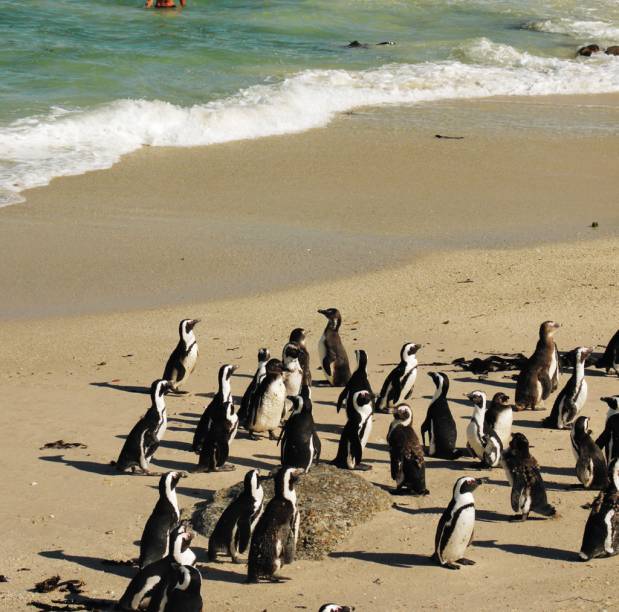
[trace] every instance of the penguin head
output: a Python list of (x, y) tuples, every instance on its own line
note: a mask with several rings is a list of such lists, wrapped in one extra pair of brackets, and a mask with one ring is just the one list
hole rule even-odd
[(619, 395), (614, 395), (616, 396), (611, 396), (601, 397), (600, 399), (606, 403), (611, 410), (619, 411)]
[(300, 395), (296, 396), (289, 396), (288, 398), (291, 403), (291, 412), (290, 416), (297, 415), (303, 412), (305, 408), (305, 399)]
[(304, 472), (303, 468), (296, 468), (283, 466), (274, 474), (275, 496), (286, 499), (296, 504), (296, 494), (294, 488), (296, 483)]
[(432, 372), (431, 370), (428, 374), (436, 386), (437, 392), (440, 396), (440, 394), (446, 395), (449, 388), (449, 379), (447, 375), (443, 372)]
[(288, 342), (284, 348), (283, 355), (283, 359), (287, 361), (291, 361), (299, 359), (300, 353), (300, 348), (298, 344), (294, 342)]
[(509, 400), (509, 396), (502, 392), (497, 392), (493, 397), (492, 402), (494, 406), (503, 406), (507, 407), (508, 405)]
[(185, 552), (189, 547), (193, 539), (194, 535), (184, 522), (180, 522), (170, 533), (170, 553), (175, 559), (179, 559), (181, 554)]
[(156, 379), (151, 385), (150, 392), (151, 398), (153, 405), (162, 405), (163, 397), (171, 390), (172, 386), (170, 382), (166, 380), (162, 379)]
[(552, 338), (558, 329), (561, 327), (559, 323), (550, 320), (542, 323), (540, 327), (539, 334), (541, 339), (548, 337)]
[(318, 612), (350, 612), (356, 609), (353, 607), (339, 605), (337, 604), (329, 603), (321, 606)]
[(369, 391), (362, 390), (354, 393), (353, 398), (353, 405), (357, 410), (361, 409), (370, 404), (372, 400), (372, 396)]
[(174, 491), (180, 479), (186, 477), (186, 473), (179, 471), (171, 471), (162, 475), (159, 482), (159, 492), (161, 497), (166, 497), (167, 491)]
[(276, 374), (282, 375), (284, 370), (284, 365), (281, 360), (274, 358), (268, 361), (266, 365), (266, 370), (267, 374), (273, 374), (278, 375)]
[(609, 464), (608, 471), (609, 477), (610, 483), (611, 481), (611, 486), (614, 486), (615, 490), (619, 491), (619, 457), (615, 457)]
[(234, 372), (238, 369), (238, 365), (226, 364), (220, 367), (218, 375), (218, 380), (221, 387), (223, 382), (229, 382)]
[(453, 497), (456, 498), (467, 493), (471, 493), (479, 486), (485, 482), (483, 479), (477, 479), (470, 476), (465, 476), (457, 479), (454, 485), (453, 493)]
[(261, 477), (258, 470), (253, 469), (248, 471), (245, 476), (244, 481), (244, 491), (254, 497), (257, 492), (262, 486), (260, 482), (268, 477)]
[(486, 402), (486, 394), (482, 391), (476, 390), (472, 392), (465, 395), (473, 404), (477, 409), (481, 409), (485, 408)]
[(297, 343), (299, 346), (303, 347), (305, 342), (306, 336), (306, 331), (302, 328), (295, 328), (290, 332), (289, 342)]
[(400, 356), (402, 362), (407, 362), (412, 361), (416, 359), (416, 354), (423, 345), (412, 343), (405, 343), (401, 349)]
[(338, 330), (341, 324), (342, 319), (339, 310), (335, 308), (330, 308), (322, 310), (318, 310), (319, 313), (324, 315), (329, 321), (329, 326), (333, 329)]
[(393, 411), (393, 415), (395, 420), (399, 421), (403, 425), (407, 426), (412, 423), (413, 417), (412, 410), (408, 404), (402, 403), (395, 407)]
[(509, 448), (518, 456), (522, 458), (527, 458), (530, 454), (529, 450), (531, 447), (528, 440), (524, 434), (518, 432), (513, 434), (509, 444)]
[(200, 321), (200, 319), (183, 319), (179, 324), (179, 335), (181, 339), (186, 340), (190, 338), (192, 334), (194, 328)]
[(586, 347), (582, 346), (575, 349), (575, 354), (576, 364), (585, 364), (587, 359), (593, 352), (593, 347)]
[(578, 438), (587, 435), (591, 435), (591, 430), (588, 429), (589, 421), (589, 417), (583, 416), (579, 416), (576, 420), (573, 425), (573, 430), (572, 434), (574, 438)]
[(358, 366), (358, 369), (364, 371), (367, 367), (367, 354), (365, 350), (360, 349), (356, 349), (355, 354)]
[(267, 363), (270, 358), (270, 352), (268, 348), (264, 347), (259, 349), (257, 359), (259, 363)]

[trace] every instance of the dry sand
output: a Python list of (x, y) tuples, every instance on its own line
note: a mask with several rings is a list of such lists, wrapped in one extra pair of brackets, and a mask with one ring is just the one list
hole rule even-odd
[[(169, 431), (152, 464), (155, 469), (188, 469), (196, 462), (189, 450), (193, 426), (215, 388), (217, 367), (226, 361), (241, 365), (232, 392), (241, 396), (254, 369), (257, 347), (268, 346), (277, 354), (293, 326), (309, 329), (314, 371), (318, 364), (315, 346), (325, 322), (315, 309), (336, 305), (344, 315), (343, 337), (351, 355), (354, 347), (368, 350), (371, 381), (376, 391), (404, 341), (422, 342), (421, 371), (412, 402), (418, 430), (433, 388), (425, 372), (441, 368), (451, 376), (450, 400), (463, 447), (470, 409), (462, 394), (476, 388), (513, 394), (514, 381), (498, 373), (483, 381), (447, 366), (427, 365), (490, 352), (532, 351), (540, 321), (551, 318), (564, 324), (557, 337), (560, 348), (604, 344), (617, 328), (617, 140), (570, 135), (483, 134), (483, 142), (422, 140), (418, 125), (385, 138), (377, 122), (360, 120), (354, 132), (344, 122), (331, 128), (302, 135), (191, 151), (150, 151), (131, 157), (110, 171), (56, 181), (51, 187), (28, 194), (28, 203), (0, 210), (2, 240), (9, 245), (0, 270), (6, 291), (0, 299), (5, 319), (0, 325), (0, 381), (3, 390), (0, 516), (4, 526), (0, 595), (0, 609), (23, 610), (31, 599), (47, 601), (61, 596), (29, 593), (34, 583), (53, 574), (85, 580), (87, 596), (119, 598), (134, 570), (101, 565), (101, 559), (132, 559), (145, 521), (156, 500), (156, 478), (113, 474), (107, 463), (116, 457), (128, 430), (148, 406), (147, 386), (159, 375), (176, 339), (177, 320), (190, 315), (205, 320), (197, 329), (201, 356), (185, 397), (169, 397)], [(478, 564), (453, 573), (430, 564), (436, 523), (451, 494), (452, 482), (474, 465), (466, 458), (454, 465), (428, 459), (427, 483), (432, 495), (422, 499), (395, 498), (398, 505), (363, 525), (324, 562), (299, 562), (285, 569), (287, 584), (246, 586), (242, 567), (228, 563), (204, 564), (204, 539), (196, 538), (206, 610), (316, 610), (325, 601), (339, 601), (363, 610), (459, 609), (617, 609), (617, 559), (576, 562), (587, 512), (579, 507), (594, 494), (565, 488), (575, 481), (569, 433), (536, 428), (544, 413), (520, 413), (514, 425), (531, 439), (560, 518), (510, 524), (509, 492), (502, 469), (491, 471), (490, 482), (476, 492), (478, 516), (474, 546), (469, 555)], [(275, 442), (242, 439), (231, 446), (236, 473), (191, 475), (179, 485), (179, 504), (188, 509), (211, 491), (239, 480), (248, 467), (270, 468), (279, 462)], [(318, 386), (313, 393), (325, 459), (334, 457), (342, 416), (335, 413), (336, 390)], [(385, 439), (389, 417), (377, 414), (366, 458), (375, 468), (363, 476), (378, 485), (391, 485)], [(617, 393), (617, 378), (590, 371), (586, 411), (597, 434), (606, 414), (599, 396)], [(44, 442), (60, 439), (87, 443), (88, 449), (39, 451)], [(248, 240), (211, 260), (218, 239), (234, 241), (243, 227)], [(173, 177), (154, 172), (144, 179), (146, 163), (159, 168), (164, 160)], [(328, 257), (316, 257), (315, 244), (328, 245)], [(586, 227), (593, 219), (600, 222), (600, 234)], [(220, 176), (225, 168), (236, 171), (231, 181)], [(189, 214), (185, 224), (174, 210)]]

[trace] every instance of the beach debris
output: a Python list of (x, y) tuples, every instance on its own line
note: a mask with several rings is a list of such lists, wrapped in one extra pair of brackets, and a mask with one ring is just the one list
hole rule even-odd
[[(392, 502), (391, 496), (352, 471), (339, 469), (328, 464), (319, 463), (310, 472), (301, 477), (296, 487), (299, 511), (303, 518), (299, 535), (296, 553), (298, 559), (320, 560), (335, 549), (338, 544), (343, 541), (355, 526), (366, 522), (376, 513), (390, 509)], [(231, 500), (237, 496), (243, 488), (243, 481), (231, 487), (217, 491), (205, 502), (200, 502), (193, 507), (192, 524), (195, 530), (206, 537), (210, 536), (218, 519)], [(265, 490), (265, 502), (273, 496), (273, 481), (269, 480), (262, 483)]]
[(457, 284), (462, 284), (473, 283), (474, 281), (472, 279), (468, 278), (467, 279), (459, 281), (457, 281)]
[(98, 366), (103, 366), (107, 365), (107, 362), (106, 361), (102, 361), (96, 364)]
[(435, 134), (435, 138), (440, 139), (459, 140), (464, 139), (464, 136), (453, 136), (447, 135)]
[(40, 593), (46, 593), (58, 590), (62, 592), (67, 592), (73, 594), (80, 594), (82, 591), (85, 583), (83, 581), (75, 579), (62, 581), (58, 574), (35, 584), (34, 591)]
[(446, 325), (450, 323), (450, 320), (446, 320), (441, 323), (444, 325)]
[(80, 448), (85, 449), (89, 447), (81, 442), (66, 442), (61, 439), (56, 441), (52, 442), (45, 443), (39, 450), (50, 449), (61, 449)]
[(3, 574), (0, 574), (0, 583), (4, 583), (9, 582), (9, 580), (7, 576)]
[(601, 52), (601, 48), (596, 44), (589, 44), (578, 49), (577, 54), (579, 56), (590, 57), (592, 54)]
[(527, 357), (521, 353), (515, 354), (491, 355), (485, 358), (475, 358), (468, 360), (463, 357), (458, 358), (452, 361), (452, 365), (460, 367), (464, 370), (469, 371), (477, 375), (483, 375), (492, 372), (515, 370), (521, 370), (527, 362)]

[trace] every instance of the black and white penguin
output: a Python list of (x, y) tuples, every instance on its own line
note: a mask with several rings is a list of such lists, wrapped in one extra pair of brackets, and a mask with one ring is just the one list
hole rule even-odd
[(543, 420), (543, 426), (559, 429), (567, 429), (571, 427), (586, 401), (588, 389), (587, 382), (585, 376), (585, 361), (592, 352), (593, 348), (583, 347), (578, 347), (570, 352), (569, 356), (573, 370), (572, 375), (567, 382), (556, 398), (550, 415)]
[(516, 514), (511, 520), (526, 521), (530, 512), (534, 512), (548, 517), (556, 515), (556, 509), (548, 503), (545, 487), (538, 463), (529, 451), (530, 445), (525, 435), (521, 433), (514, 433), (509, 446), (503, 453), (503, 464), (508, 481), (512, 487), (511, 498), (511, 507)]
[(228, 554), (236, 564), (241, 562), (239, 555), (244, 553), (248, 548), (251, 537), (257, 523), (263, 511), (264, 490), (261, 483), (266, 477), (260, 476), (258, 470), (250, 470), (245, 474), (243, 490), (228, 506), (219, 518), (209, 539), (208, 554), (209, 561), (215, 561), (218, 554), (223, 553)]
[(619, 330), (617, 330), (608, 344), (602, 357), (598, 359), (595, 365), (596, 368), (601, 368), (605, 369), (608, 375), (612, 369), (619, 377)]
[(256, 434), (268, 432), (269, 439), (276, 440), (275, 431), (280, 425), (286, 409), (286, 389), (283, 378), (284, 365), (279, 359), (270, 359), (266, 365), (266, 371), (252, 397), (248, 418), (248, 425), (249, 437), (254, 440), (258, 439)]
[(318, 343), (318, 351), (321, 364), (326, 378), (330, 385), (336, 387), (340, 387), (346, 385), (351, 375), (348, 357), (339, 334), (342, 319), (339, 311), (335, 307), (324, 310), (317, 310), (328, 319), (328, 323)]
[(369, 392), (363, 390), (355, 393), (352, 399), (352, 408), (347, 410), (348, 418), (341, 434), (337, 454), (332, 464), (344, 469), (370, 470), (371, 466), (362, 463), (363, 450), (368, 441), (372, 426), (372, 398)]
[(258, 352), (258, 366), (256, 371), (241, 400), (241, 405), (237, 414), (239, 419), (239, 423), (244, 427), (247, 428), (247, 420), (252, 398), (256, 391), (260, 382), (266, 373), (266, 365), (271, 357), (270, 352), (268, 348), (260, 348)]
[(226, 364), (221, 367), (218, 374), (219, 388), (212, 400), (205, 410), (196, 429), (193, 440), (193, 451), (200, 455), (197, 471), (231, 471), (235, 467), (225, 463), (229, 456), (229, 447), (238, 430), (238, 417), (234, 412), (231, 390), (231, 378), (237, 366)]
[(359, 391), (368, 391), (373, 399), (374, 395), (367, 375), (367, 352), (359, 349), (354, 351), (357, 361), (357, 368), (353, 373), (340, 394), (337, 401), (337, 412), (339, 413), (342, 408), (346, 409), (347, 415), (350, 418), (350, 413), (347, 405), (352, 401), (352, 397)]
[[(202, 612), (203, 608), (203, 602), (201, 594), (201, 576), (200, 572), (197, 568), (185, 565), (175, 566), (176, 574), (176, 580), (171, 583), (168, 588), (165, 600), (160, 602), (158, 608), (152, 608), (157, 612)], [(151, 612), (152, 603), (147, 612)]]
[(572, 449), (577, 462), (575, 467), (577, 478), (585, 489), (602, 490), (608, 486), (608, 471), (606, 461), (602, 451), (592, 439), (589, 427), (589, 418), (584, 416), (579, 416), (574, 423), (571, 433), (571, 439)]
[(337, 605), (339, 604), (327, 603), (329, 604), (324, 604), (319, 608), (318, 612), (350, 612), (355, 609), (348, 606)]
[(464, 476), (456, 480), (453, 490), (452, 499), (440, 519), (438, 525), (435, 537), (435, 551), (433, 557), (441, 566), (454, 570), (460, 569), (460, 565), (474, 565), (475, 562), (464, 557), (465, 552), (473, 537), (475, 522), (475, 501), (473, 495), (473, 491), (484, 482), (480, 479), (476, 479), (468, 476)]
[(194, 327), (200, 322), (200, 319), (184, 319), (179, 324), (179, 341), (176, 347), (171, 354), (167, 362), (164, 370), (163, 379), (170, 381), (172, 388), (175, 393), (180, 393), (180, 386), (185, 383), (190, 374), (194, 371), (198, 356), (198, 347), (194, 331)]
[(486, 402), (487, 402), (486, 394), (482, 391), (477, 390), (465, 395), (473, 403), (473, 413), (466, 430), (467, 436), (467, 447), (472, 456), (483, 461), (484, 454), (487, 438), (485, 431)]
[(590, 513), (586, 523), (579, 558), (584, 561), (599, 557), (613, 556), (619, 553), (619, 458), (615, 458), (609, 465), (608, 477), (609, 483), (606, 489), (598, 495), (592, 504)]
[(411, 408), (406, 404), (400, 404), (393, 409), (394, 419), (390, 425), (387, 438), (390, 450), (391, 478), (396, 482), (396, 489), (389, 492), (393, 495), (409, 494), (416, 495), (428, 495), (430, 491), (426, 488), (425, 477), (425, 463), (423, 449), (418, 437), (412, 426), (413, 417)]
[(388, 413), (391, 408), (407, 400), (409, 400), (412, 394), (418, 371), (417, 353), (422, 345), (411, 343), (405, 343), (401, 349), (400, 354), (400, 362), (387, 376), (383, 384), (379, 395), (376, 401), (376, 412)]
[(549, 397), (552, 392), (556, 390), (560, 374), (560, 366), (558, 350), (554, 339), (554, 335), (561, 325), (553, 321), (546, 321), (540, 325), (539, 338), (534, 352), (518, 375), (515, 396), (515, 410), (519, 411), (527, 409), (535, 410), (540, 408), (540, 404)]
[(182, 523), (171, 532), (170, 537), (169, 553), (166, 557), (148, 565), (137, 573), (131, 581), (118, 603), (121, 610), (138, 610), (141, 602), (147, 595), (152, 594), (151, 603), (156, 606), (165, 598), (169, 587), (175, 584), (176, 574), (176, 568), (180, 565), (193, 566), (196, 560), (195, 554), (189, 547), (193, 538), (193, 533)]
[(457, 433), (456, 425), (450, 410), (447, 398), (449, 387), (449, 378), (444, 372), (429, 372), (428, 374), (435, 384), (436, 388), (427, 411), (426, 417), (421, 427), (422, 442), (426, 445), (426, 433), (428, 437), (428, 443), (425, 448), (428, 456), (454, 460), (461, 456), (461, 451), (456, 449)]
[(608, 410), (604, 429), (602, 433), (596, 441), (596, 444), (605, 451), (606, 459), (608, 463), (619, 456), (619, 395), (599, 398), (608, 405)]
[(281, 462), (282, 466), (301, 468), (307, 473), (315, 461), (317, 462), (320, 456), (320, 445), (313, 417), (311, 399), (308, 394), (304, 397), (299, 395), (291, 398), (292, 404), (292, 413), (284, 425), (280, 436), (281, 448)]
[(274, 475), (274, 496), (267, 505), (255, 528), (251, 542), (248, 563), (248, 572), (247, 583), (255, 583), (265, 579), (271, 582), (281, 582), (282, 578), (274, 576), (284, 565), (292, 563), (294, 559), (299, 532), (300, 522), (300, 516), (297, 506), (297, 497), (294, 486), (303, 470), (297, 468), (283, 467)]
[(509, 398), (505, 393), (497, 392), (493, 397), (490, 405), (487, 409), (485, 417), (485, 423), (488, 431), (494, 431), (500, 440), (503, 447), (507, 447), (511, 438), (513, 419), (513, 412), (511, 404), (509, 402)]
[(303, 381), (303, 370), (300, 361), (301, 350), (299, 346), (294, 343), (288, 342), (284, 347), (282, 354), (282, 360), (284, 367), (284, 383), (286, 387), (286, 392), (288, 396), (297, 396), (300, 392)]
[(149, 474), (149, 464), (152, 457), (159, 446), (167, 427), (167, 416), (165, 404), (165, 395), (171, 388), (170, 382), (161, 379), (153, 382), (150, 389), (151, 401), (151, 406), (145, 414), (136, 424), (129, 433), (124, 443), (117, 461), (113, 463), (118, 471), (125, 472), (129, 470), (133, 472), (140, 471), (145, 474)]
[(297, 345), (300, 350), (299, 361), (303, 371), (303, 381), (301, 385), (311, 387), (312, 379), (310, 365), (310, 356), (306, 344), (306, 331), (302, 328), (296, 328), (290, 333), (289, 342)]
[(184, 473), (177, 471), (172, 471), (161, 476), (159, 483), (159, 498), (144, 527), (140, 543), (139, 567), (143, 568), (152, 563), (166, 557), (169, 551), (170, 534), (180, 521), (180, 515), (177, 498), (176, 487)]

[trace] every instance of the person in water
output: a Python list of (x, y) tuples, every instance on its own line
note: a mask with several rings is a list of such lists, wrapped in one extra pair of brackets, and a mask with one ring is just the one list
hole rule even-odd
[[(154, 7), (160, 9), (171, 9), (176, 8), (175, 0), (146, 0), (145, 4), (145, 8), (152, 8), (154, 4)], [(186, 7), (186, 0), (180, 0), (181, 7)]]

